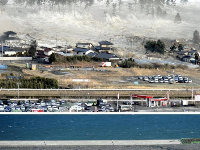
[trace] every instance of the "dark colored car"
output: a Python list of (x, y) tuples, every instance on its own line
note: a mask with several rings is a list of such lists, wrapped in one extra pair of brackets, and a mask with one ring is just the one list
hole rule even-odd
[(4, 108), (5, 112), (11, 112), (11, 108), (8, 106), (7, 106)]

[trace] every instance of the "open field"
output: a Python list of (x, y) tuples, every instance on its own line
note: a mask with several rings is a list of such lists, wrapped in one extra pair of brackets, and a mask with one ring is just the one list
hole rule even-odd
[[(107, 68), (97, 67), (93, 69), (90, 63), (90, 67), (76, 68), (67, 68), (64, 66), (57, 66), (46, 68), (44, 65), (39, 67), (39, 70), (32, 70), (26, 69), (24, 64), (24, 67), (18, 66), (25, 78), (28, 78), (32, 76), (39, 76), (43, 77), (54, 78), (58, 80), (60, 86), (65, 87), (71, 85), (75, 88), (115, 88), (119, 89), (128, 88), (159, 88), (183, 88), (188, 89), (193, 87), (196, 88), (200, 88), (200, 80), (198, 77), (200, 74), (200, 69), (188, 69), (184, 70), (180, 69), (171, 70), (159, 69), (152, 69), (130, 68), (115, 68), (109, 67)], [(189, 83), (183, 84), (184, 83), (170, 84), (165, 83), (163, 84), (156, 84), (158, 83), (150, 84), (147, 82), (139, 81), (136, 76), (142, 76), (165, 75), (177, 75), (179, 74), (183, 76), (193, 80), (193, 83)], [(72, 79), (82, 79), (80, 80), (88, 79), (90, 82), (76, 82)], [(136, 80), (139, 84), (135, 85), (134, 83)]]
[[(122, 98), (128, 98), (132, 94), (141, 94), (152, 95), (156, 97), (166, 97), (166, 91), (145, 91), (145, 89), (187, 89), (184, 91), (170, 91), (170, 97), (175, 98), (191, 98), (191, 88), (200, 89), (200, 80), (198, 77), (200, 74), (200, 69), (184, 69), (186, 70), (178, 69), (171, 70), (159, 69), (152, 69), (130, 68), (114, 68), (110, 67), (104, 68), (100, 67), (92, 68), (90, 63), (86, 65), (90, 67), (83, 66), (82, 68), (69, 68), (65, 66), (61, 65), (52, 66), (39, 65), (38, 70), (31, 70), (25, 68), (25, 63), (10, 63), (8, 70), (6, 74), (8, 75), (12, 72), (16, 77), (20, 74), (25, 78), (29, 78), (34, 76), (38, 76), (50, 78), (54, 78), (58, 80), (60, 86), (64, 88), (70, 85), (75, 89), (105, 89), (104, 91), (50, 91), (46, 90), (46, 91), (41, 90), (37, 91), (32, 91), (20, 90), (20, 97), (28, 98), (31, 97), (56, 97), (60, 98), (77, 97), (84, 97), (89, 98), (103, 97), (105, 98), (112, 97), (116, 98), (118, 92)], [(184, 77), (186, 76), (194, 82), (190, 83), (176, 83), (172, 84), (164, 83), (149, 83), (145, 81), (140, 80), (136, 77), (141, 76), (166, 75), (171, 74), (175, 75), (180, 74)], [(17, 91), (4, 91), (0, 91), (0, 96), (3, 98), (10, 98), (8, 97), (16, 98), (18, 93)], [(131, 91), (127, 90), (121, 91), (107, 91), (106, 89), (143, 89), (142, 91)], [(89, 82), (75, 82), (74, 79), (83, 80), (88, 79)], [(194, 94), (200, 94), (200, 91), (195, 91)], [(1, 79), (5, 78), (5, 75), (1, 75)], [(135, 80), (139, 84), (134, 84)]]

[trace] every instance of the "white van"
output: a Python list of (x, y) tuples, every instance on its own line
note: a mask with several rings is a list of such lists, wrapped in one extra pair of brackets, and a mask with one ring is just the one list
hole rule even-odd
[(0, 112), (4, 112), (4, 108), (1, 104), (0, 107)]

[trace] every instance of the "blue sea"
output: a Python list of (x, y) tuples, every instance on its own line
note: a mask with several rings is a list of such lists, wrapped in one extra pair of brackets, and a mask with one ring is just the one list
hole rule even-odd
[(194, 138), (200, 138), (200, 115), (0, 115), (0, 140), (144, 140), (167, 139)]

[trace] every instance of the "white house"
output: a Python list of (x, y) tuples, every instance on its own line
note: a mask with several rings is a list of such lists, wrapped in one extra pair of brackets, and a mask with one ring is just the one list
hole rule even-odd
[(77, 43), (76, 46), (77, 48), (81, 48), (92, 49), (93, 48), (93, 44), (91, 43)]
[(75, 48), (73, 51), (73, 55), (81, 55), (79, 56), (90, 54), (88, 53), (93, 53), (94, 51), (89, 49), (81, 48)]
[(51, 50), (53, 49), (47, 48), (45, 49), (44, 50), (44, 55), (49, 56), (55, 51)]
[(16, 55), (17, 53), (17, 51), (13, 50), (7, 50), (9, 51), (5, 51), (4, 54), (5, 55), (11, 56), (12, 55)]
[(73, 56), (73, 53), (61, 52), (54, 52), (56, 53), (63, 56)]

